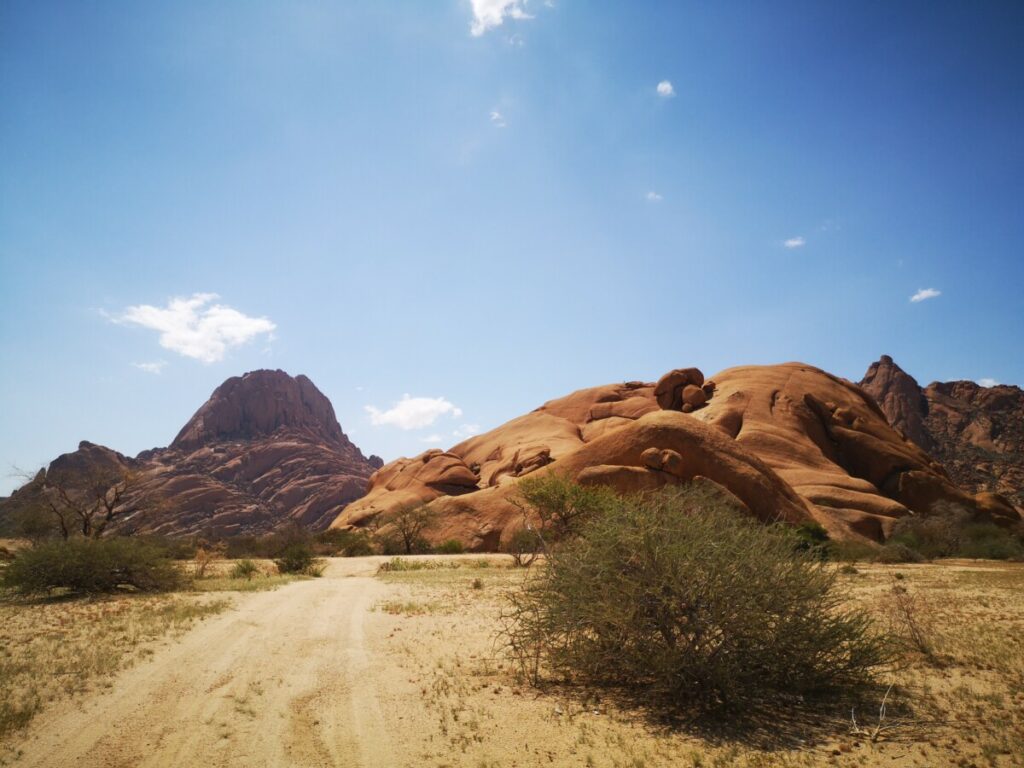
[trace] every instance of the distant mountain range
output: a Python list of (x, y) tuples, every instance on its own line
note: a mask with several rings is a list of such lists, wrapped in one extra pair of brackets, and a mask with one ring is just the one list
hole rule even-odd
[(518, 479), (546, 466), (584, 482), (608, 484), (623, 491), (637, 491), (692, 480), (713, 483), (758, 518), (820, 522), (833, 536), (884, 539), (899, 516), (928, 513), (942, 500), (1005, 524), (1019, 519), (1024, 511), (1024, 391), (1012, 386), (983, 387), (966, 381), (920, 385), (884, 355), (857, 385), (801, 363), (731, 368), (706, 381), (698, 368), (676, 369), (656, 383), (632, 382), (580, 390), (444, 451), (433, 450), (384, 465), (378, 456), (367, 457), (344, 435), (330, 402), (308, 378), (264, 369), (226, 380), (181, 430), (169, 447), (146, 450), (133, 459), (87, 441), (63, 455), (0, 505), (0, 530), (10, 534), (19, 514), (62, 491), (85, 498), (98, 483), (130, 480), (111, 531), (216, 537), (265, 533), (292, 522), (316, 531), (332, 526), (365, 526), (381, 513), (411, 504), (428, 504), (439, 513), (438, 538), (458, 538), (474, 549), (494, 549), (521, 524), (522, 512), (512, 501)]

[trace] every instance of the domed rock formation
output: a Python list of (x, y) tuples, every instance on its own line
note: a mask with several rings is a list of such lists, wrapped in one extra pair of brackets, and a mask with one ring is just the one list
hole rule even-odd
[(861, 388), (813, 367), (797, 363), (770, 366), (746, 366), (727, 370), (715, 376), (717, 387), (714, 399), (694, 417), (716, 425), (774, 469), (794, 490), (815, 506), (815, 518), (831, 531), (838, 526), (872, 539), (885, 538), (897, 518), (910, 514), (928, 514), (936, 501), (954, 502), (979, 512), (973, 496), (956, 487), (941, 465), (891, 427), (875, 402)]
[(83, 478), (102, 470), (108, 474), (133, 473), (132, 492), (125, 497), (128, 510), (112, 527), (113, 531), (220, 537), (239, 534), (260, 534), (292, 521), (314, 530), (325, 528), (347, 504), (365, 494), (368, 477), (383, 463), (375, 456), (368, 460), (343, 433), (328, 399), (304, 376), (292, 377), (281, 371), (256, 371), (226, 380), (188, 422), (169, 447), (145, 451), (132, 460), (106, 448), (83, 442), (78, 450), (54, 460), (44, 475), (11, 497), (20, 504), (60, 477)]
[[(706, 383), (699, 369), (676, 369), (654, 385), (638, 382), (580, 390), (449, 449), (391, 463), (373, 475), (367, 495), (349, 506), (332, 525), (338, 527), (365, 525), (377, 515), (422, 502), (439, 512), (438, 538), (458, 537), (472, 547), (494, 548), (522, 523), (522, 512), (515, 503), (517, 479), (542, 469), (562, 473), (583, 483), (604, 483), (624, 492), (647, 490), (700, 477), (720, 485), (760, 520), (819, 521), (833, 536), (884, 539), (899, 516), (929, 513), (936, 501), (951, 501), (1004, 521), (1015, 513), (957, 489), (941, 465), (892, 428), (874, 401), (856, 386), (805, 364), (729, 368)], [(459, 481), (449, 486), (426, 478), (443, 478), (448, 472)]]
[(1002, 496), (1001, 505), (1012, 504), (1024, 510), (1024, 390), (1016, 386), (1000, 385), (985, 387), (971, 381), (933, 382), (924, 388), (885, 354), (879, 361), (871, 364), (860, 386), (875, 399), (894, 427), (941, 462), (958, 485), (967, 491)]
[[(645, 414), (659, 409), (653, 395), (654, 385), (636, 381), (581, 390), (552, 401), (491, 431), (471, 438), (445, 452), (430, 450), (412, 459), (399, 459), (386, 465), (371, 476), (368, 494), (336, 521), (337, 525), (363, 525), (378, 515), (409, 505), (505, 485), (519, 477), (546, 466), (590, 441)], [(454, 493), (445, 487), (453, 484), (449, 478), (456, 478)], [(443, 476), (448, 482), (437, 482)]]

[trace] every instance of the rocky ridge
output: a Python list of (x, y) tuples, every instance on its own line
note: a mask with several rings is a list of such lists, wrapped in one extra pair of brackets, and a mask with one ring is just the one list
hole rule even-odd
[(986, 387), (971, 381), (934, 382), (923, 388), (888, 355), (884, 355), (870, 366), (859, 385), (875, 399), (894, 427), (940, 462), (959, 486), (973, 493), (997, 494), (1024, 510), (1024, 390), (1016, 386), (1000, 385)]

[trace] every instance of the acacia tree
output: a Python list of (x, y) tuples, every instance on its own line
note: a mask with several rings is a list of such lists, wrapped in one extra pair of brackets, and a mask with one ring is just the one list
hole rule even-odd
[(404, 507), (381, 517), (382, 527), (390, 528), (392, 532), (399, 540), (406, 554), (412, 554), (415, 550), (424, 548), (425, 542), (424, 534), (436, 524), (437, 517), (435, 512), (424, 505)]

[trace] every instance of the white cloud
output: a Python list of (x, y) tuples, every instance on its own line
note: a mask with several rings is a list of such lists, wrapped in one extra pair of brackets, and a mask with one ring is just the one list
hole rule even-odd
[(648, 201), (653, 202), (659, 202), (663, 200), (663, 196), (655, 191), (648, 191), (645, 196)]
[(136, 363), (131, 363), (132, 366), (150, 374), (160, 374), (163, 368), (167, 365), (166, 361), (161, 360), (159, 361)]
[(205, 363), (210, 363), (222, 360), (228, 348), (241, 345), (263, 334), (271, 334), (277, 326), (266, 317), (250, 317), (226, 305), (211, 303), (220, 297), (214, 293), (197, 293), (187, 298), (172, 298), (164, 308), (147, 305), (128, 306), (122, 314), (110, 318), (113, 322), (126, 325), (136, 325), (160, 332), (159, 342), (162, 347)]
[(438, 445), (442, 444), (444, 438), (439, 434), (432, 434), (425, 437), (418, 438), (420, 442), (432, 445)]
[(667, 80), (662, 80), (657, 84), (656, 89), (658, 95), (664, 98), (674, 97), (675, 93), (674, 87), (671, 82)]
[(925, 289), (919, 289), (910, 299), (911, 303), (916, 303), (940, 296), (942, 291), (932, 288), (927, 288)]
[(503, 115), (497, 110), (490, 111), (489, 119), (497, 128), (502, 128), (506, 127), (506, 123)]
[(792, 249), (798, 248), (803, 246), (807, 243), (803, 236), (795, 236), (784, 241), (783, 245), (787, 248)]
[(1001, 383), (992, 378), (981, 378), (976, 381), (981, 386), (987, 388), (997, 386)]
[(462, 415), (462, 410), (443, 397), (432, 398), (422, 397), (413, 397), (406, 394), (389, 409), (384, 411), (370, 405), (363, 407), (370, 416), (371, 423), (375, 426), (391, 425), (406, 430), (416, 429), (430, 426), (444, 414), (457, 418)]
[(534, 18), (524, 10), (524, 0), (471, 0), (473, 19), (471, 23), (471, 34), (477, 37), (481, 36), (489, 30), (498, 27), (504, 23), (505, 18), (521, 20)]
[(458, 439), (466, 439), (480, 433), (482, 428), (477, 424), (463, 424), (452, 432), (452, 436)]

